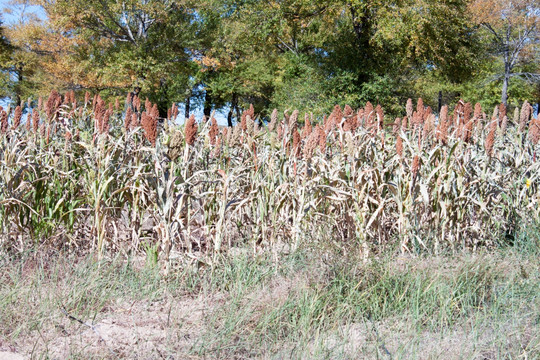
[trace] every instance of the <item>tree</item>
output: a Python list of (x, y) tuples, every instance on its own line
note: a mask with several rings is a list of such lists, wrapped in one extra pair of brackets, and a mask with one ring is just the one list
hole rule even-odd
[[(322, 2), (313, 0), (202, 0), (195, 2), (188, 0), (11, 0), (21, 3), (33, 2), (42, 5), (47, 16), (47, 21), (29, 21), (10, 26), (8, 38), (24, 58), (23, 80), (36, 92), (46, 89), (91, 89), (118, 94), (136, 86), (142, 87), (142, 94), (158, 104), (162, 114), (172, 101), (186, 101), (186, 112), (190, 111), (192, 102), (203, 108), (207, 116), (212, 109), (229, 108), (228, 123), (252, 102), (258, 114), (268, 114), (273, 107), (309, 110), (321, 114), (330, 110), (336, 103), (360, 107), (367, 101), (384, 103), (388, 114), (400, 111), (404, 99), (416, 96), (424, 89), (437, 93), (441, 79), (454, 85), (470, 78), (480, 53), (467, 11), (467, 0), (331, 0)], [(432, 79), (432, 84), (423, 85), (424, 78)]]
[(71, 72), (72, 68), (68, 62), (68, 37), (60, 36), (57, 31), (44, 21), (31, 9), (29, 0), (13, 0), (8, 3), (9, 7), (4, 10), (12, 16), (10, 23), (4, 30), (10, 47), (10, 52), (0, 60), (1, 67), (5, 70), (8, 75), (7, 87), (9, 95), (14, 103), (20, 103), (22, 99), (35, 96), (48, 94), (52, 88), (63, 88), (65, 84), (62, 81), (66, 74)]
[[(540, 38), (540, 2), (536, 0), (473, 0), (470, 5), (471, 12), (476, 23), (486, 31), (492, 42), (491, 50), (494, 55), (502, 59), (503, 69), (495, 78), (503, 80), (501, 102), (507, 106), (508, 100), (508, 91), (510, 79), (514, 77), (524, 78), (531, 82), (540, 82), (540, 75), (534, 67), (531, 71), (527, 71), (527, 67), (538, 63), (538, 57)], [(519, 68), (524, 71), (515, 71)]]
[[(13, 38), (25, 38), (24, 34), (32, 33), (33, 37), (25, 51), (38, 56), (45, 71), (42, 80), (43, 87), (65, 89), (90, 89), (118, 94), (136, 87), (141, 87), (144, 96), (148, 96), (153, 102), (157, 103), (162, 115), (166, 114), (166, 110), (171, 101), (175, 101), (180, 87), (188, 86), (190, 73), (193, 67), (190, 52), (196, 38), (194, 15), (186, 1), (161, 0), (157, 1), (139, 0), (114, 1), (110, 0), (56, 0), (31, 0), (30, 3), (42, 6), (47, 17), (38, 32), (35, 23), (27, 22), (10, 30)], [(30, 0), (18, 0), (19, 4)]]
[(0, 19), (0, 98), (5, 97), (9, 95), (9, 79), (9, 68), (7, 65), (10, 61), (13, 50), (6, 37), (5, 36), (5, 31), (2, 23), (2, 19)]

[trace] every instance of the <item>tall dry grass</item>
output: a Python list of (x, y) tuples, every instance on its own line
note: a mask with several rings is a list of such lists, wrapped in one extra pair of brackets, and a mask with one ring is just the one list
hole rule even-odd
[(107, 252), (131, 253), (145, 251), (165, 260), (179, 254), (209, 259), (240, 244), (251, 246), (254, 252), (266, 249), (279, 252), (305, 244), (347, 252), (358, 252), (366, 257), (387, 248), (405, 252), (456, 250), (496, 245), (501, 239), (510, 242), (519, 228), (540, 223), (538, 182), (539, 164), (537, 157), (540, 121), (532, 118), (528, 102), (509, 119), (505, 107), (498, 107), (491, 122), (479, 106), (460, 101), (452, 111), (445, 106), (438, 117), (419, 99), (415, 110), (410, 99), (404, 109), (403, 118), (389, 124), (382, 106), (369, 104), (358, 110), (337, 107), (319, 124), (306, 113), (303, 127), (298, 110), (282, 116), (275, 110), (267, 127), (250, 106), (234, 129), (219, 130), (213, 117), (199, 124), (193, 116), (181, 127), (169, 121), (179, 112), (173, 105), (167, 119), (160, 119), (155, 105), (130, 95), (123, 111), (96, 96), (77, 103), (73, 92), (63, 96), (53, 91), (45, 103), (31, 110), (31, 126), (19, 126), (20, 114), (0, 110), (2, 127), (0, 162), (0, 244), (4, 250), (21, 251), (36, 246), (53, 246), (102, 255)]

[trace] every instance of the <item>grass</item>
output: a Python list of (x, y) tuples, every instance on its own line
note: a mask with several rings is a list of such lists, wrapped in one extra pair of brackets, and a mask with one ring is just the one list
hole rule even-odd
[[(417, 257), (389, 255), (364, 261), (353, 256), (334, 253), (321, 256), (321, 252), (304, 248), (276, 259), (268, 254), (253, 256), (250, 250), (224, 256), (213, 267), (198, 263), (178, 264), (168, 277), (160, 276), (157, 266), (144, 266), (144, 260), (119, 258), (106, 261), (29, 253), (16, 259), (3, 259), (1, 263), (0, 314), (0, 350), (11, 349), (36, 358), (155, 358), (160, 356), (177, 359), (192, 358), (316, 358), (320, 359), (385, 358), (519, 358), (538, 359), (540, 352), (540, 291), (539, 238), (538, 233), (521, 235), (514, 246), (481, 253)], [(94, 326), (102, 341), (89, 327), (69, 318), (62, 311), (63, 307), (72, 316)]]

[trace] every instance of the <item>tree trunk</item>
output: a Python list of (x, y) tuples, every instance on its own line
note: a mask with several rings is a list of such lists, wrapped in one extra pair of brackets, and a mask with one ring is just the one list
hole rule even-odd
[(232, 127), (233, 125), (232, 120), (234, 108), (237, 107), (238, 98), (237, 100), (237, 95), (238, 94), (234, 93), (232, 95), (231, 105), (227, 118), (228, 127)]
[(234, 108), (235, 108), (236, 114), (237, 122), (240, 120), (241, 116), (240, 109), (237, 103)]
[(169, 105), (168, 100), (166, 96), (167, 90), (167, 83), (165, 79), (161, 78), (160, 80), (159, 97), (158, 103), (159, 117), (165, 119), (167, 118)]
[(358, 50), (360, 55), (361, 69), (365, 69), (359, 72), (357, 80), (359, 84), (363, 84), (369, 81), (369, 73), (367, 70), (371, 63), (371, 51), (369, 50), (370, 46), (370, 17), (366, 10), (359, 14), (357, 10), (353, 5), (349, 3), (349, 7), (352, 20), (353, 29), (356, 36)]
[(512, 71), (512, 67), (510, 55), (510, 45), (509, 47), (510, 39), (510, 28), (509, 26), (506, 36), (506, 41), (503, 45), (504, 61), (504, 74), (501, 101), (504, 106), (507, 106), (508, 98), (508, 89), (510, 76)]
[(508, 88), (510, 76), (510, 72), (509, 65), (505, 63), (505, 74), (504, 74), (502, 91), (501, 102), (506, 106), (507, 106), (508, 96)]
[(442, 91), (439, 91), (438, 98), (438, 113), (440, 113), (442, 106)]
[(207, 89), (206, 88), (205, 95), (205, 99), (203, 112), (207, 119), (210, 117), (211, 113), (212, 103), (211, 90)]
[(15, 87), (15, 101), (16, 105), (20, 105), (21, 101), (22, 91), (23, 71), (22, 65), (16, 68), (17, 79), (17, 83)]

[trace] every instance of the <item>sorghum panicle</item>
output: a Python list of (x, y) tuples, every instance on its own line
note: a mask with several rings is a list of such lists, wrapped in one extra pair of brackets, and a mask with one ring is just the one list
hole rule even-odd
[(219, 132), (219, 131), (216, 119), (213, 116), (211, 119), (211, 124), (209, 132), (210, 140), (210, 144), (212, 145), (216, 145), (216, 140), (218, 136)]
[(36, 134), (39, 128), (39, 123), (40, 119), (39, 117), (39, 113), (35, 108), (32, 113), (32, 120), (33, 130)]
[(129, 131), (130, 129), (130, 125), (131, 119), (133, 114), (132, 113), (131, 107), (128, 107), (126, 111), (126, 113), (124, 121), (124, 126), (126, 131)]
[(412, 166), (412, 173), (414, 178), (416, 178), (420, 169), (421, 164), (419, 155), (415, 155), (413, 159)]
[(302, 138), (305, 139), (312, 133), (312, 126), (308, 115), (306, 112), (305, 116), (304, 127), (302, 131)]
[(393, 134), (395, 135), (399, 134), (399, 133), (401, 126), (401, 120), (400, 118), (396, 118), (393, 124), (392, 131)]
[(539, 143), (540, 139), (540, 118), (535, 118), (537, 119), (532, 119), (532, 120), (529, 127), (529, 139), (533, 145), (537, 145)]
[(319, 143), (320, 152), (324, 154), (326, 151), (326, 141), (327, 135), (325, 131), (322, 127), (318, 126), (315, 128), (319, 130), (318, 131), (319, 137), (318, 135)]
[(319, 135), (318, 126), (317, 126), (314, 131), (311, 132), (307, 137), (303, 150), (303, 154), (305, 159), (309, 160), (312, 156), (314, 151), (318, 145), (319, 141)]
[(9, 126), (8, 121), (8, 116), (7, 112), (0, 107), (0, 131), (3, 135), (4, 134), (8, 131)]
[(413, 101), (410, 97), (407, 101), (406, 106), (406, 114), (409, 119), (412, 118), (413, 112)]
[(20, 124), (22, 117), (22, 111), (21, 106), (17, 106), (15, 109), (13, 121), (13, 129), (17, 129), (20, 125)]
[(503, 123), (504, 118), (507, 114), (507, 110), (505, 105), (501, 103), (499, 106), (499, 126), (502, 126), (502, 121)]
[(296, 127), (293, 131), (293, 145), (292, 143), (293, 154), (295, 157), (299, 157), (301, 153), (301, 146), (300, 148), (301, 142), (301, 138), (300, 133), (299, 133), (297, 128)]
[(268, 126), (269, 131), (271, 131), (271, 132), (275, 130), (277, 124), (278, 114), (278, 110), (276, 109), (274, 109), (271, 114), (271, 120)]
[(31, 119), (32, 115), (33, 114), (29, 112), (27, 115), (26, 121), (25, 124), (25, 126), (28, 133), (31, 129), (32, 127)]
[(507, 127), (508, 123), (508, 117), (505, 115), (501, 124), (501, 133), (503, 136), (506, 132)]
[(399, 157), (403, 157), (403, 141), (401, 137), (401, 136), (398, 135), (396, 141), (396, 152)]
[(196, 139), (197, 131), (198, 127), (196, 123), (195, 116), (192, 114), (186, 123), (185, 128), (185, 135), (186, 143), (191, 146), (193, 145)]
[(498, 120), (497, 117), (493, 117), (492, 121), (490, 125), (490, 129), (485, 141), (485, 146), (486, 154), (490, 157), (492, 157), (494, 152), (494, 145), (496, 136), (497, 124)]
[(531, 112), (531, 108), (528, 102), (526, 100), (522, 105), (520, 113), (519, 128), (519, 133), (523, 133), (529, 122), (529, 120)]

